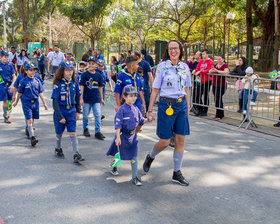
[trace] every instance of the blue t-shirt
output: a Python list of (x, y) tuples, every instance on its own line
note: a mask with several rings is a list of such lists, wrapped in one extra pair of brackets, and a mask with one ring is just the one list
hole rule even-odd
[(144, 60), (143, 60), (138, 64), (143, 70), (143, 77), (145, 81), (145, 89), (146, 89), (150, 88), (149, 83), (149, 77), (148, 72), (151, 72), (151, 68), (148, 62)]
[(8, 62), (4, 64), (3, 64), (0, 59), (0, 75), (1, 75), (4, 82), (5, 83), (9, 85), (12, 83), (13, 77), (12, 75), (16, 73), (15, 72), (14, 68), (12, 64)]
[[(14, 87), (17, 88), (18, 88), (20, 83), (24, 78), (24, 73), (20, 73), (17, 77), (16, 82), (15, 80)], [(39, 80), (43, 86), (44, 84), (44, 82), (41, 78), (37, 73), (35, 73), (34, 78), (40, 79)]]
[(99, 87), (102, 87), (103, 85), (103, 79), (100, 73), (94, 72), (96, 73), (92, 73), (88, 71), (87, 71), (82, 74), (80, 82), (80, 85), (85, 87), (84, 88), (83, 97), (84, 103), (94, 104), (95, 103), (100, 103)]
[(39, 79), (35, 77), (31, 78), (30, 77), (26, 77), (21, 80), (21, 81), (18, 88), (18, 93), (22, 93), (21, 99), (24, 100), (34, 100), (38, 99), (40, 92), (41, 94), (44, 90), (42, 85)]
[(102, 76), (103, 82), (103, 86), (104, 86), (107, 84), (105, 83), (110, 81), (109, 78), (108, 74), (105, 70), (101, 71), (97, 68), (96, 67), (96, 72), (100, 74)]

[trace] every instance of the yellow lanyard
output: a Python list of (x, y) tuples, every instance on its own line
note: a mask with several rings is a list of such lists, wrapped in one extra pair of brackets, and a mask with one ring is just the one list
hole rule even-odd
[(134, 83), (134, 87), (138, 90), (136, 80), (136, 73), (132, 74), (135, 76), (131, 76), (133, 75), (124, 71), (125, 74), (133, 79)]

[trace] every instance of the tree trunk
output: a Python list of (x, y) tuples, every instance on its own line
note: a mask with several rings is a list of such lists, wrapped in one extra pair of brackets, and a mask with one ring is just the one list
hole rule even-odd
[(252, 45), (253, 47), (253, 33), (252, 16), (252, 0), (247, 0), (246, 7), (246, 16), (247, 34), (247, 38), (246, 53), (246, 57), (251, 65), (252, 63), (252, 51), (250, 55), (251, 57), (250, 59), (249, 57), (249, 45)]
[(91, 36), (90, 39), (91, 43), (91, 47), (93, 51), (95, 50), (95, 46), (96, 38), (95, 36)]
[(188, 59), (187, 48), (187, 44), (185, 44), (187, 43), (183, 44), (184, 54), (184, 60), (182, 60), (186, 63)]
[(278, 64), (278, 59), (280, 40), (280, 35), (279, 18), (279, 4), (278, 0), (274, 0), (275, 10), (275, 38), (274, 43), (273, 60), (273, 69), (279, 70), (278, 69), (279, 65)]

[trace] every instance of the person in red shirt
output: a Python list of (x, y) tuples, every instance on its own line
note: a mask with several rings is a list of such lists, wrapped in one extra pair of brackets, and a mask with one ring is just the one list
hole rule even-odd
[[(212, 80), (212, 76), (208, 74), (210, 70), (213, 66), (213, 61), (209, 57), (209, 51), (205, 48), (202, 52), (202, 60), (200, 60), (196, 68), (196, 69), (193, 70), (192, 74), (196, 76), (197, 88), (196, 94), (195, 101), (194, 103), (199, 104), (197, 107), (198, 112), (197, 110), (196, 116), (207, 116), (209, 101), (209, 93), (211, 86)], [(202, 105), (207, 105), (205, 106), (200, 106)]]
[[(208, 72), (215, 74), (214, 76), (213, 74), (212, 85), (212, 89), (215, 99), (215, 107), (218, 108), (223, 108), (223, 100), (222, 98), (225, 93), (227, 86), (226, 81), (226, 77), (219, 75), (225, 75), (230, 73), (228, 66), (225, 62), (225, 60), (224, 56), (219, 55), (217, 59), (217, 64)], [(223, 118), (224, 116), (224, 110), (218, 109), (216, 109), (216, 114), (214, 118), (215, 120), (219, 120)]]

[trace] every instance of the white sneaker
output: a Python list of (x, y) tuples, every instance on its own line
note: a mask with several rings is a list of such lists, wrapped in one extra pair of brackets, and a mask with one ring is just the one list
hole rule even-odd
[(244, 109), (242, 113), (245, 115), (247, 114), (247, 111), (245, 110)]
[(256, 106), (256, 103), (252, 101), (250, 101), (250, 106)]
[(117, 172), (117, 167), (113, 167), (115, 168), (111, 168), (113, 169), (110, 171), (113, 176), (118, 176), (119, 174), (118, 170)]

